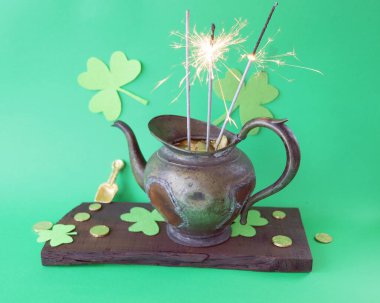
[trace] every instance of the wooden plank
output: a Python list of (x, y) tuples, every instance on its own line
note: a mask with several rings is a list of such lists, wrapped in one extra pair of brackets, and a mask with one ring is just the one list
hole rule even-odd
[[(145, 207), (152, 210), (152, 205), (144, 203), (114, 202), (110, 204), (103, 204), (102, 209), (96, 212), (91, 212), (91, 220), (84, 222), (76, 222), (73, 218), (75, 213), (83, 211), (88, 212), (88, 203), (83, 203), (71, 211), (61, 219), (59, 223), (76, 225), (77, 236), (74, 236), (74, 243), (53, 247), (46, 243), (41, 252), (42, 265), (72, 265), (105, 263), (120, 264), (146, 264), (170, 266), (184, 266), (222, 268), (263, 271), (294, 272), (309, 272), (312, 268), (312, 258), (298, 208), (280, 208), (260, 207), (254, 208), (260, 211), (262, 216), (268, 219), (269, 224), (262, 227), (256, 227), (257, 235), (251, 238), (240, 237), (232, 238), (222, 244), (213, 247), (203, 248), (195, 248), (183, 246), (172, 242), (166, 234), (166, 223), (160, 222), (160, 234), (150, 237), (140, 233), (133, 233), (128, 231), (128, 227), (132, 224), (120, 220), (120, 215), (129, 211), (133, 206)], [(94, 238), (88, 233), (91, 227), (99, 224), (105, 224), (111, 228), (110, 234), (103, 238)], [(274, 246), (271, 241), (272, 236), (280, 234), (292, 237), (293, 245), (287, 248), (279, 248)], [(282, 220), (273, 219), (272, 214), (273, 210), (284, 210), (288, 216)]]

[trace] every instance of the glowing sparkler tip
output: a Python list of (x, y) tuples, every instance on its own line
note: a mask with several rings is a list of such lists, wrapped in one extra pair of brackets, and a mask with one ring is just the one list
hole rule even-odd
[(256, 55), (252, 54), (248, 54), (247, 56), (248, 60), (252, 61), (256, 61), (257, 59)]
[(214, 23), (212, 23), (211, 26), (211, 40), (213, 41), (215, 37), (215, 29), (216, 27)]
[[(195, 77), (202, 81), (204, 73), (207, 73), (207, 77), (213, 76), (214, 71), (218, 71), (217, 63), (219, 62), (222, 64), (226, 60), (226, 56), (232, 46), (236, 46), (246, 41), (246, 38), (239, 37), (240, 30), (245, 27), (247, 23), (246, 21), (236, 20), (236, 24), (232, 27), (231, 31), (227, 32), (223, 29), (221, 29), (218, 35), (214, 35), (215, 27), (214, 23), (211, 26), (211, 36), (210, 33), (197, 32), (195, 26), (193, 33), (189, 36), (190, 42), (190, 46), (192, 50), (190, 57), (190, 64), (195, 70)], [(181, 38), (181, 35), (176, 35)]]

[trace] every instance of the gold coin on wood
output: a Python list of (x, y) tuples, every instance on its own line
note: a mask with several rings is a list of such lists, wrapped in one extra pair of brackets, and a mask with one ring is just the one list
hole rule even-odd
[(93, 226), (90, 230), (90, 234), (94, 237), (103, 237), (109, 234), (110, 230), (110, 228), (108, 226), (104, 225), (95, 225), (97, 226)]
[(276, 210), (277, 211), (273, 211), (272, 216), (277, 219), (281, 219), (280, 220), (285, 218), (286, 217), (286, 213), (282, 211)]
[(333, 240), (333, 239), (329, 234), (325, 233), (317, 233), (315, 236), (315, 240), (321, 243), (327, 244), (332, 242)]
[(43, 221), (39, 222), (33, 225), (33, 230), (38, 233), (39, 232), (43, 230), (50, 230), (52, 228), (53, 224), (52, 222), (48, 221)]
[(92, 211), (97, 211), (102, 208), (102, 205), (99, 203), (91, 203), (89, 206), (89, 210)]
[(80, 212), (74, 215), (74, 220), (78, 222), (81, 222), (89, 220), (91, 216), (90, 215), (89, 213), (84, 212)]
[(292, 245), (292, 239), (286, 236), (282, 235), (277, 235), (272, 238), (272, 241), (275, 246), (283, 248), (288, 247)]

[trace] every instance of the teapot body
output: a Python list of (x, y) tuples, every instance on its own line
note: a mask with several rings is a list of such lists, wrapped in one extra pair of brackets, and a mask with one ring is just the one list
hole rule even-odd
[(233, 221), (239, 214), (244, 204), (249, 197), (255, 186), (255, 174), (251, 162), (243, 152), (234, 146), (218, 154), (206, 154), (182, 153), (164, 146), (153, 154), (147, 163), (144, 174), (144, 182), (145, 190), (156, 209), (163, 215), (167, 222), (168, 235), (174, 241), (181, 244), (193, 246), (209, 246), (221, 243), (228, 239), (231, 233), (230, 226)]
[[(240, 213), (240, 224), (246, 224), (249, 210), (257, 202), (280, 191), (288, 185), (297, 173), (300, 163), (300, 151), (298, 143), (292, 131), (285, 125), (286, 119), (279, 120), (266, 118), (258, 118), (248, 121), (237, 134), (211, 126), (210, 131), (210, 139), (215, 141), (222, 132), (228, 144), (213, 151), (197, 152), (190, 149), (181, 149), (176, 144), (186, 139), (188, 130), (186, 117), (170, 115), (164, 115), (153, 118), (148, 125), (151, 132), (163, 145), (147, 162), (142, 154), (132, 129), (125, 123), (117, 120), (113, 125), (123, 131), (128, 143), (131, 169), (138, 184), (148, 195), (152, 203), (167, 221), (167, 232), (169, 237), (177, 243), (194, 247), (205, 247), (219, 244), (229, 239), (231, 232), (231, 224)], [(283, 174), (272, 184), (250, 196), (255, 186), (255, 176), (253, 167), (248, 157), (236, 147), (241, 141), (246, 139), (250, 131), (260, 126), (271, 130), (279, 136), (285, 147), (287, 160)], [(191, 140), (205, 140), (207, 125), (202, 121), (191, 118)]]

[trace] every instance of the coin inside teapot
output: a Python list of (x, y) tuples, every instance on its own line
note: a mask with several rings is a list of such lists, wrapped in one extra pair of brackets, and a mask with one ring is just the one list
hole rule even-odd
[[(206, 140), (202, 139), (192, 139), (190, 143), (190, 151), (199, 152), (207, 152), (207, 147)], [(212, 152), (223, 148), (227, 146), (229, 142), (228, 143), (228, 139), (226, 136), (222, 136), (222, 139), (217, 149), (216, 146), (216, 140), (210, 140), (210, 144), (209, 151)], [(184, 150), (189, 150), (188, 146), (188, 142), (187, 139), (185, 140), (181, 140), (177, 142), (174, 142), (173, 145)]]

